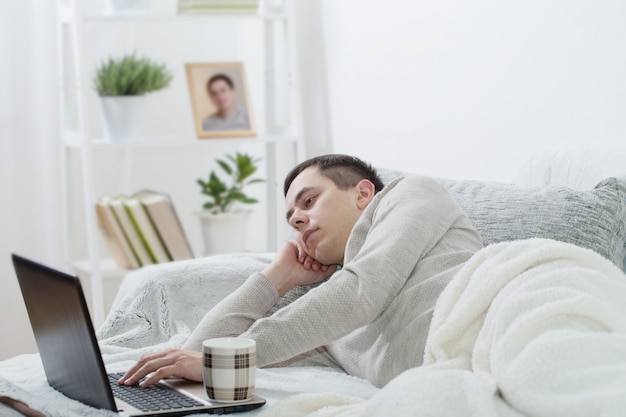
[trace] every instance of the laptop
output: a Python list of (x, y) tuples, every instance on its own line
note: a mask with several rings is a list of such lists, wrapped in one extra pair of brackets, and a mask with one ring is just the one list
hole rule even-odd
[[(121, 386), (116, 382), (120, 375), (107, 375), (81, 285), (77, 276), (50, 267), (16, 254), (11, 255), (48, 382), (54, 388), (68, 397), (93, 407), (115, 411), (124, 416), (148, 416), (171, 417), (200, 413), (219, 414), (239, 412), (257, 409), (265, 404), (265, 399), (256, 396), (244, 402), (230, 403), (217, 403), (208, 400), (203, 384), (180, 379), (164, 379), (150, 388), (129, 387)], [(156, 411), (142, 404), (156, 401), (156, 397), (181, 396), (185, 397), (169, 405), (160, 405)], [(138, 396), (149, 397), (134, 405), (129, 397)], [(122, 391), (119, 395), (114, 389)]]

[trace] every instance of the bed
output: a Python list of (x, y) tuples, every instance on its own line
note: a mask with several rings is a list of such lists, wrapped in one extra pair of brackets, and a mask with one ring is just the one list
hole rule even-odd
[[(312, 367), (258, 369), (256, 392), (268, 400), (266, 407), (246, 414), (252, 416), (386, 416), (390, 415), (471, 416), (621, 416), (626, 408), (626, 189), (623, 151), (610, 149), (553, 152), (535, 156), (522, 167), (514, 184), (479, 181), (440, 179), (467, 212), (487, 244), (450, 283), (437, 302), (425, 354), (425, 366), (406, 371), (380, 389), (365, 381), (332, 368)], [(97, 332), (108, 371), (122, 371), (144, 353), (181, 345), (205, 311), (271, 260), (272, 253), (223, 255), (150, 267), (127, 274), (108, 317)], [(0, 362), (0, 395), (20, 400), (50, 416), (106, 416), (115, 414), (86, 407), (59, 394), (47, 385), (39, 357), (25, 354)], [(309, 289), (299, 287), (286, 295), (277, 309), (300, 296)], [(18, 412), (0, 403), (0, 416), (20, 416)], [(385, 182), (404, 173), (382, 169)]]

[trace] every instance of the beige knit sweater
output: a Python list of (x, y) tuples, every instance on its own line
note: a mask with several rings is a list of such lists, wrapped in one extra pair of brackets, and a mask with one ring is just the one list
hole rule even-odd
[(242, 286), (206, 314), (185, 345), (186, 349), (201, 350), (202, 340), (213, 337), (241, 335), (257, 340), (257, 365), (261, 367), (284, 362), (296, 357), (311, 356), (308, 352), (329, 354), (336, 363), (350, 374), (367, 379), (380, 387), (405, 370), (422, 364), (425, 345), (434, 306), (439, 295), (455, 273), (482, 245), (480, 237), (465, 214), (443, 186), (435, 180), (424, 177), (407, 177), (395, 180), (378, 193), (362, 214), (352, 231), (345, 250), (344, 265), (326, 282), (268, 317), (262, 317), (280, 300), (277, 291), (261, 273), (252, 274)]

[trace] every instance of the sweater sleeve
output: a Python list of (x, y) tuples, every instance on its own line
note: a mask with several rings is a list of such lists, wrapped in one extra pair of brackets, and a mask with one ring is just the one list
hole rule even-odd
[(259, 366), (265, 366), (287, 360), (299, 354), (330, 343), (371, 322), (383, 312), (401, 290), (418, 263), (464, 213), (442, 185), (432, 179), (421, 177), (409, 177), (391, 184), (379, 193), (362, 214), (351, 234), (346, 248), (343, 267), (332, 276), (328, 282), (312, 290), (302, 297), (269, 317), (256, 320), (243, 335), (257, 340), (257, 362)]
[(265, 315), (276, 303), (279, 299), (279, 294), (270, 281), (262, 273), (254, 273), (246, 280), (242, 286), (221, 301), (205, 314), (184, 345), (183, 349), (198, 351), (202, 351), (202, 342), (208, 338), (221, 337), (235, 337), (240, 335), (248, 329), (252, 323)]

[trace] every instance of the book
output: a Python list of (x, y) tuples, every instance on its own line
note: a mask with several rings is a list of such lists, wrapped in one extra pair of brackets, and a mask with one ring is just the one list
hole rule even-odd
[(142, 190), (132, 195), (139, 200), (148, 214), (159, 236), (172, 260), (179, 260), (192, 259), (194, 256), (190, 245), (187, 239), (170, 196), (168, 194), (151, 190)]
[(126, 237), (109, 203), (111, 198), (105, 196), (96, 202), (96, 211), (98, 226), (104, 241), (114, 260), (120, 266), (127, 269), (134, 269), (140, 266), (139, 262)]
[(178, 13), (181, 14), (255, 14), (258, 12), (259, 0), (178, 0)]
[(130, 195), (104, 196), (99, 199), (96, 206), (99, 224), (101, 228), (103, 236), (114, 259), (120, 266), (132, 268), (177, 260), (192, 259), (194, 256), (174, 207), (172, 200), (168, 194), (152, 190), (142, 190)]
[(132, 221), (124, 203), (128, 197), (122, 195), (111, 198), (109, 203), (129, 243), (139, 262), (140, 266), (150, 265), (155, 263), (150, 256), (148, 251), (140, 236), (138, 231)]
[(129, 216), (129, 217), (146, 249), (153, 263), (164, 263), (172, 260), (168, 253), (147, 212), (143, 205), (139, 199), (131, 196), (123, 200), (123, 204)]

